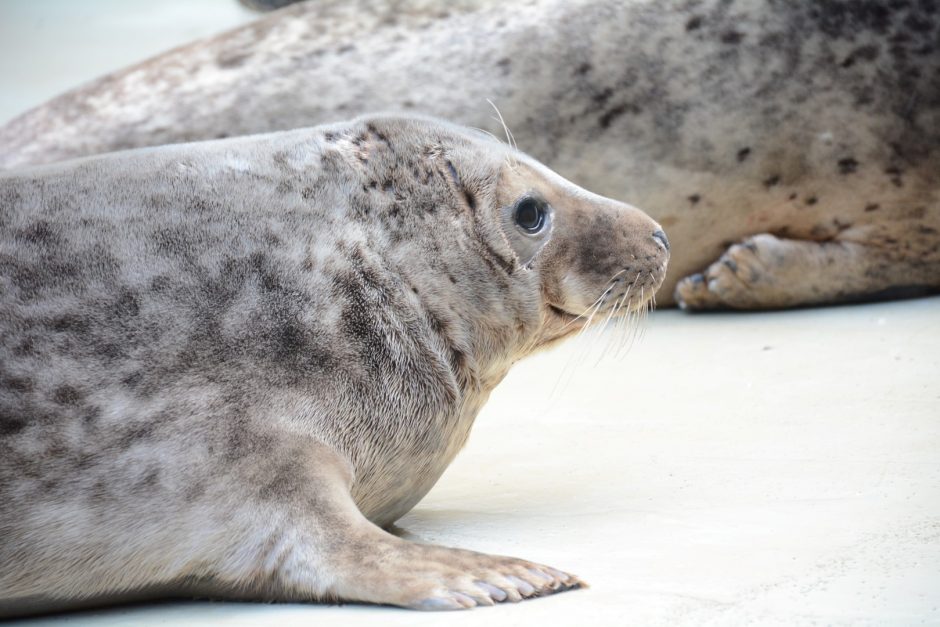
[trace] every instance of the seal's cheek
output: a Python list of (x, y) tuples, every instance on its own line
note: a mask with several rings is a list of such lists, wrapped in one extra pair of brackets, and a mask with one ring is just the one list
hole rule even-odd
[(580, 315), (588, 310), (600, 296), (604, 289), (599, 292), (596, 286), (582, 276), (574, 273), (568, 273), (560, 278), (558, 285), (558, 293), (561, 300), (557, 303), (551, 303), (558, 308), (570, 314)]

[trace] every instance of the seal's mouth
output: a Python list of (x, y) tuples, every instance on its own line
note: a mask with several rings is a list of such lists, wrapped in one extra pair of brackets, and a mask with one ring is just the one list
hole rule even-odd
[(587, 321), (587, 316), (583, 313), (580, 314), (571, 312), (557, 305), (551, 303), (547, 303), (547, 310), (552, 321), (556, 325), (560, 325), (561, 329), (566, 330), (579, 330)]
[(567, 336), (576, 331), (580, 331), (595, 324), (606, 326), (615, 321), (637, 319), (644, 316), (655, 307), (655, 292), (661, 286), (665, 272), (665, 264), (658, 268), (629, 275), (622, 271), (613, 276), (602, 291), (591, 304), (577, 312), (572, 311), (562, 303), (547, 301), (545, 305), (547, 326), (551, 329), (549, 333), (555, 339)]
[(578, 317), (574, 314), (572, 314), (552, 304), (548, 304), (549, 311), (557, 317), (564, 319), (575, 319)]

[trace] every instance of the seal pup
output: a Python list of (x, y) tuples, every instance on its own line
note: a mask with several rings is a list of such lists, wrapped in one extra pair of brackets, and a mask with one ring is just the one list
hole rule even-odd
[(940, 289), (940, 80), (940, 17), (934, 0), (871, 0), (844, 2), (547, 0), (508, 4), (481, 0), (440, 4), (419, 0), (397, 2), (318, 0), (293, 6), (234, 31), (184, 47), (110, 75), (53, 100), (0, 128), (0, 162), (8, 167), (128, 147), (305, 126), (373, 110), (418, 110), (501, 134), (484, 101), (494, 100), (523, 148), (563, 176), (599, 193), (639, 205), (668, 230), (675, 248), (658, 304), (678, 303), (690, 308), (770, 308), (864, 300)]
[(382, 531), (424, 497), (463, 445), (477, 412), (514, 362), (581, 329), (591, 319), (612, 318), (645, 308), (665, 274), (669, 243), (657, 222), (630, 206), (589, 193), (489, 135), (429, 119), (375, 115), (346, 123), (280, 133), (111, 154), (0, 174), (0, 503), (0, 616), (163, 595), (294, 601), (360, 601), (431, 610), (456, 609), (539, 595), (581, 585), (575, 576), (531, 562), (409, 542)]

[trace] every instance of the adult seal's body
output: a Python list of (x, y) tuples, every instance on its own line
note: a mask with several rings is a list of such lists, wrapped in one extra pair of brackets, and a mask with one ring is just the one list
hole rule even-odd
[(104, 78), (43, 105), (0, 130), (0, 158), (6, 167), (128, 147), (304, 126), (373, 110), (418, 110), (501, 133), (485, 99), (494, 100), (522, 147), (564, 176), (602, 194), (636, 203), (668, 229), (675, 248), (659, 303), (678, 302), (692, 308), (761, 308), (850, 301), (940, 289), (940, 58), (938, 6), (933, 0), (788, 2), (541, 0), (520, 4), (480, 0), (441, 4), (420, 0), (398, 2), (317, 0), (288, 8), (224, 35), (190, 45)]
[(521, 560), (408, 542), (381, 531), (420, 501), (460, 449), (480, 407), (514, 362), (578, 330), (591, 318), (615, 319), (645, 306), (664, 277), (669, 245), (657, 224), (637, 209), (584, 191), (483, 133), (421, 118), (374, 117), (343, 124), (262, 136), (111, 154), (0, 175), (0, 537), (0, 616), (158, 595), (277, 600), (345, 600), (392, 604), (424, 609), (454, 609), (530, 596), (579, 585), (576, 577)]

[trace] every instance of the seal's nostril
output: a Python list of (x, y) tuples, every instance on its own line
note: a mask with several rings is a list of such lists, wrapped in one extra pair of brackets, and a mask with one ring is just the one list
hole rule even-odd
[(663, 230), (656, 230), (651, 236), (658, 241), (662, 245), (664, 249), (668, 251), (670, 247), (667, 236)]

